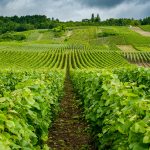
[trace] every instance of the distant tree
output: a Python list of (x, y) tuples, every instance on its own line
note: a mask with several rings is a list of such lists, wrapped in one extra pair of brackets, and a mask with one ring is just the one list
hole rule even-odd
[(133, 23), (134, 27), (135, 26), (141, 25), (141, 22), (138, 20), (134, 20)]
[(26, 38), (26, 36), (22, 34), (18, 35), (17, 34), (13, 36), (15, 37), (12, 39), (19, 41), (25, 40)]
[(95, 20), (94, 14), (92, 14), (91, 18), (91, 22), (94, 22)]
[(59, 22), (59, 19), (57, 17), (56, 22)]
[(13, 35), (9, 33), (7, 33), (3, 34), (0, 38), (0, 39), (5, 40), (13, 40), (14, 36)]
[(100, 23), (104, 25), (117, 26), (124, 26), (131, 25), (135, 26), (136, 25), (140, 25), (141, 24), (140, 20), (134, 20), (133, 18), (131, 19), (125, 18), (113, 19), (115, 18), (111, 18), (106, 20)]
[(11, 21), (15, 22), (19, 22), (19, 17), (15, 15), (16, 16), (11, 17)]
[[(2, 34), (13, 31), (24, 31), (34, 29), (52, 29), (57, 28), (58, 31), (59, 30), (64, 30), (63, 27), (61, 29), (60, 26), (64, 25), (67, 27), (80, 26), (105, 25), (119, 26), (134, 25), (141, 25), (139, 24), (145, 25), (150, 24), (150, 17), (147, 17), (143, 19), (137, 20), (133, 19), (135, 18), (128, 19), (130, 18), (121, 18), (119, 19), (111, 18), (104, 21), (102, 21), (98, 13), (96, 17), (95, 17), (93, 12), (90, 19), (84, 19), (81, 21), (74, 21), (62, 22), (57, 19), (51, 18), (51, 19), (46, 17), (45, 15), (35, 15), (29, 16), (31, 15), (23, 16), (20, 17), (16, 16), (8, 17), (0, 16), (0, 34)], [(58, 27), (60, 28), (58, 29), (57, 27)], [(9, 35), (8, 36), (9, 38)]]
[(21, 24), (19, 25), (17, 26), (19, 27), (16, 27), (15, 31), (22, 32), (22, 31), (33, 30), (34, 28), (34, 26), (30, 24)]
[(52, 21), (54, 21), (54, 17), (52, 17)]
[(9, 22), (3, 24), (3, 27), (2, 32), (5, 33), (9, 31), (14, 31), (18, 25), (17, 23), (11, 21), (7, 21)]
[(10, 40), (14, 40), (21, 41), (26, 39), (26, 36), (23, 34), (14, 34), (10, 32), (11, 33), (6, 33), (0, 36), (0, 41), (7, 40), (7, 41)]
[(144, 18), (141, 22), (142, 25), (146, 25), (150, 24), (150, 17), (145, 17), (147, 18)]
[(101, 20), (99, 15), (98, 13), (96, 19), (95, 17), (95, 22), (100, 22)]

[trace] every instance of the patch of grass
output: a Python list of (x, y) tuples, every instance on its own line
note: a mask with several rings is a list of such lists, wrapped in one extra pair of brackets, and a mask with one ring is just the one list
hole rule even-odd
[(150, 46), (137, 46), (136, 49), (138, 49), (140, 51), (150, 51)]
[(138, 27), (140, 27), (140, 28), (146, 31), (150, 32), (150, 25), (143, 25)]
[(119, 34), (113, 29), (108, 29), (110, 28), (106, 29), (107, 28), (103, 29), (102, 28), (102, 32), (98, 33), (98, 37), (106, 37), (113, 36), (117, 36)]
[(26, 39), (26, 38), (25, 34), (21, 33), (19, 34), (14, 33), (16, 32), (10, 32), (0, 35), (0, 41), (22, 41)]
[(145, 37), (131, 30), (127, 27), (115, 27), (111, 26), (113, 27), (105, 27), (101, 29), (104, 30), (104, 33), (106, 29), (107, 31), (107, 28), (111, 29), (115, 34), (117, 36), (110, 36), (101, 38), (102, 41), (103, 39), (103, 44), (105, 43), (109, 45), (113, 44), (118, 45), (133, 45), (133, 47), (141, 46), (145, 45), (143, 46), (149, 46), (150, 40), (150, 38), (149, 37)]

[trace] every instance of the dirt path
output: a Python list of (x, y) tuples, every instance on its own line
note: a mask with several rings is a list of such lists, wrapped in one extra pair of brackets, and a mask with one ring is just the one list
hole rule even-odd
[(68, 37), (69, 37), (74, 33), (72, 31), (68, 31), (66, 35)]
[(142, 35), (143, 36), (150, 37), (150, 32), (145, 31), (138, 27), (131, 27), (131, 31), (132, 30)]
[(65, 94), (63, 99), (61, 103), (61, 106), (62, 110), (53, 125), (49, 132), (49, 137), (48, 144), (52, 149), (53, 150), (94, 150), (94, 148), (91, 148), (90, 143), (90, 137), (86, 130), (88, 126), (87, 125), (83, 119), (82, 116), (82, 112), (80, 108), (78, 106), (75, 95), (73, 91), (73, 87), (68, 75), (65, 81), (65, 85), (64, 90), (65, 88)]
[(37, 40), (38, 41), (39, 41), (43, 38), (43, 34), (40, 34)]
[(138, 66), (141, 67), (149, 68), (150, 67), (150, 63), (148, 62), (141, 62), (143, 61), (139, 62), (134, 62), (130, 60), (125, 58), (130, 64), (133, 64)]
[(144, 63), (140, 62), (142, 63), (138, 62), (139, 63), (131, 63), (141, 67), (149, 68), (150, 67), (150, 63), (148, 63), (142, 62)]
[(125, 52), (135, 52), (137, 50), (131, 45), (116, 45), (118, 48)]

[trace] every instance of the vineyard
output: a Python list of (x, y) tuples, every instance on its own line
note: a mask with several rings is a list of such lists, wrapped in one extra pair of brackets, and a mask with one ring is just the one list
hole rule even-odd
[[(74, 28), (68, 28), (64, 34), (60, 37), (55, 37), (52, 31), (47, 30), (43, 31), (37, 30), (25, 32), (27, 39), (21, 42), (13, 41), (0, 42), (0, 149), (3, 150), (19, 149), (38, 150), (58, 149), (73, 150), (85, 149), (94, 150), (149, 150), (150, 146), (150, 71), (150, 50), (149, 46), (150, 38), (138, 34), (126, 27), (78, 27)], [(131, 45), (136, 51), (122, 50), (116, 45)]]
[[(7, 71), (0, 71), (0, 81), (1, 85), (0, 94), (0, 133), (1, 131), (0, 140), (0, 146), (2, 150), (17, 149), (40, 149), (43, 147), (46, 150), (47, 146), (43, 144), (48, 140), (48, 130), (51, 125), (53, 117), (55, 116), (58, 110), (59, 101), (63, 93), (63, 86), (65, 74), (62, 72), (50, 71), (52, 72), (44, 71), (33, 72), (21, 71)], [(42, 147), (40, 145), (43, 143)]]
[(129, 65), (129, 63), (118, 53), (114, 51), (105, 51), (107, 52), (96, 50), (92, 50), (70, 49), (54, 49), (50, 50), (46, 49), (44, 51), (40, 52), (39, 52), (35, 50), (34, 52), (32, 51), (26, 52), (25, 49), (22, 53), (22, 51), (12, 51), (14, 50), (6, 51), (1, 51), (0, 54), (0, 66), (11, 67), (25, 68), (23, 67), (32, 68), (47, 68), (51, 69), (53, 68), (58, 69), (62, 69), (66, 68), (67, 64), (67, 61), (70, 65), (70, 68), (74, 69), (81, 68), (79, 69), (86, 68), (103, 68), (105, 67), (110, 68), (115, 66), (118, 67), (124, 65)]
[(137, 69), (123, 69), (111, 71), (106, 70), (98, 71), (73, 71), (71, 76), (75, 87), (79, 93), (83, 98), (82, 104), (84, 107), (85, 117), (87, 121), (91, 124), (93, 133), (96, 137), (95, 142), (96, 140), (99, 149), (121, 149), (119, 150), (128, 149), (149, 149), (150, 140), (149, 121), (149, 109), (150, 105), (149, 101), (150, 95), (149, 91), (150, 87), (150, 79), (149, 81), (150, 74), (150, 70), (141, 68)]
[(122, 54), (124, 55), (123, 56), (130, 62), (134, 64), (138, 64), (137, 65), (146, 67), (150, 67), (150, 53), (148, 52), (126, 52)]

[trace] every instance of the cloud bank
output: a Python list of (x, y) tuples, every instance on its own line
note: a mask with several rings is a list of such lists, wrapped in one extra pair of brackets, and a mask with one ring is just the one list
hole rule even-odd
[(116, 18), (120, 17), (124, 17), (133, 18), (131, 17), (137, 18), (141, 18), (145, 17), (150, 16), (150, 1), (148, 0), (0, 0), (0, 15), (7, 16), (20, 15), (18, 16), (26, 15), (30, 15), (39, 14), (46, 15), (49, 17), (54, 17), (64, 21), (69, 20), (80, 20), (84, 18), (90, 18), (92, 13), (96, 13), (95, 14), (99, 13), (102, 19), (112, 18), (112, 17)]

